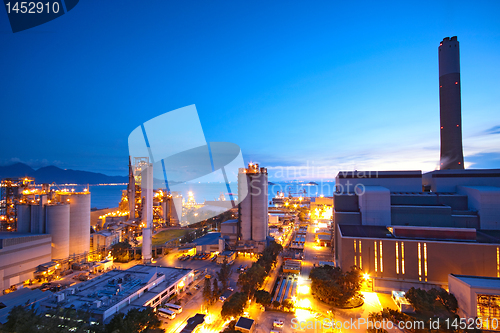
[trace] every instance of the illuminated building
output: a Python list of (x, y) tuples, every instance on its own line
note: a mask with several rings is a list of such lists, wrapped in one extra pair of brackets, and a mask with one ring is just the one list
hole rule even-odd
[(146, 265), (137, 265), (123, 271), (115, 270), (103, 274), (88, 281), (81, 283), (75, 288), (69, 288), (55, 294), (49, 299), (41, 303), (41, 309), (62, 308), (73, 308), (84, 311), (88, 311), (95, 319), (106, 322), (115, 314), (119, 312), (126, 313), (132, 308), (157, 307), (175, 294), (181, 291), (194, 280), (194, 272), (190, 269), (183, 269)]
[(477, 320), (477, 323), (482, 323), (482, 329), (487, 330), (496, 331), (500, 331), (500, 278), (496, 278), (477, 276), (471, 276), (450, 274), (448, 279), (449, 283), (449, 292), (454, 295), (457, 300), (458, 306), (458, 315), (462, 318), (473, 318)]
[(0, 291), (8, 289), (12, 286), (21, 285), (23, 282), (34, 278), (34, 273), (38, 266), (51, 261), (51, 243), (52, 237), (48, 234), (35, 234), (11, 232), (0, 232)]
[[(345, 269), (355, 265), (373, 278), (373, 288), (377, 291), (406, 290), (413, 286), (418, 287), (447, 286), (448, 274), (480, 275), (494, 277), (500, 276), (500, 256), (496, 256), (500, 247), (500, 170), (437, 170), (423, 175), (418, 171), (364, 172), (338, 172), (338, 191), (344, 185), (344, 192), (339, 192), (334, 196), (335, 258), (338, 265)], [(351, 182), (351, 192), (346, 192), (347, 179)]]

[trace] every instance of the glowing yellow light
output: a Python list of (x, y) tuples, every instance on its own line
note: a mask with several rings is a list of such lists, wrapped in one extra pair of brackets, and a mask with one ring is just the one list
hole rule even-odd
[(310, 287), (307, 285), (300, 285), (298, 288), (298, 293), (301, 294), (309, 294), (310, 292)]
[(178, 288), (183, 288), (185, 284), (184, 283), (183, 281), (180, 281), (178, 285)]
[(364, 279), (366, 280), (370, 279), (370, 275), (368, 273), (364, 273), (363, 276)]

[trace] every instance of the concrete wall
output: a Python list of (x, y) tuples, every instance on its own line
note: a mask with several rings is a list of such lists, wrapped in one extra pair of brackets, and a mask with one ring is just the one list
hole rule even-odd
[(362, 225), (391, 225), (390, 190), (386, 188), (379, 186), (364, 186), (364, 193), (360, 192), (363, 190), (358, 189), (359, 205), (361, 216)]
[(334, 195), (334, 207), (335, 211), (344, 212), (358, 212), (359, 210), (359, 204), (357, 195), (353, 194), (349, 195), (345, 194), (338, 194)]
[(468, 197), (469, 209), (478, 211), (480, 225), (481, 229), (500, 230), (500, 187), (484, 186), (476, 186), (472, 187), (468, 186), (459, 186), (458, 189), (459, 193), (466, 194)]
[[(425, 283), (425, 271), (424, 244), (426, 245), (427, 257), (427, 284), (448, 285), (448, 274), (476, 275), (493, 277), (497, 277), (497, 261), (496, 256), (497, 244), (490, 244), (466, 242), (447, 242), (401, 239), (376, 239), (364, 238), (340, 237), (338, 264), (344, 269), (349, 269), (354, 263), (354, 256), (358, 255), (356, 260), (359, 266), (359, 256), (362, 260), (362, 271), (367, 273), (371, 276), (383, 279), (407, 281), (411, 283)], [(357, 251), (361, 240), (362, 250), (361, 254), (355, 253), (353, 244), (354, 240), (358, 241)], [(396, 242), (398, 243), (399, 275), (396, 270)], [(380, 256), (380, 242), (382, 242), (383, 253), (382, 257), (383, 271), (381, 271)], [(418, 243), (420, 243), (421, 269), (421, 274), (419, 274)], [(404, 248), (404, 262), (405, 273), (402, 272), (402, 266), (403, 246)], [(375, 257), (375, 243), (377, 247), (377, 257)], [(377, 271), (375, 271), (375, 262), (377, 258)], [(456, 253), (460, 254), (458, 259)]]
[(8, 289), (12, 285), (19, 284), (26, 280), (34, 278), (33, 274), (39, 265), (46, 263), (51, 261), (51, 235), (46, 235), (27, 234), (22, 236), (0, 239), (0, 290)]
[(391, 206), (391, 219), (392, 225), (428, 226), (443, 227), (452, 227), (451, 208), (448, 206)]
[(420, 171), (348, 171), (350, 172), (340, 171), (335, 180), (337, 192), (339, 189), (345, 193), (354, 193), (355, 191), (354, 187), (359, 184), (366, 186), (380, 186), (388, 188), (392, 192), (422, 192), (422, 180)]

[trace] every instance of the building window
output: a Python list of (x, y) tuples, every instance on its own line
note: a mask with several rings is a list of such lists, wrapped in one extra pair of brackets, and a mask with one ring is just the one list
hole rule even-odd
[(356, 245), (357, 241), (355, 239), (354, 241), (354, 253), (356, 253)]
[(396, 255), (396, 274), (399, 274), (399, 246), (398, 242), (395, 243)]
[(499, 330), (500, 314), (500, 295), (487, 295), (477, 294), (477, 317), (482, 320), (482, 329), (489, 330)]
[(377, 247), (377, 243), (378, 242), (374, 241), (374, 254), (375, 272), (379, 271), (378, 270), (378, 262)]
[(382, 274), (383, 270), (383, 242), (381, 241), (379, 241), (380, 247), (380, 271)]
[(424, 270), (425, 280), (427, 283), (427, 247), (425, 242), (424, 244)]
[(357, 257), (355, 253), (354, 258), (354, 266), (357, 266)]
[(359, 251), (359, 268), (362, 269), (362, 250), (361, 241), (359, 241), (359, 247), (358, 245)]
[(500, 247), (497, 247), (496, 252), (497, 250), (497, 277), (500, 277)]
[(423, 280), (422, 279), (422, 271), (421, 258), (422, 260), (421, 253), (421, 243), (418, 243), (418, 267), (419, 281)]
[(401, 242), (401, 268), (403, 276), (405, 273), (405, 264), (404, 253), (405, 255), (404, 246), (404, 242)]

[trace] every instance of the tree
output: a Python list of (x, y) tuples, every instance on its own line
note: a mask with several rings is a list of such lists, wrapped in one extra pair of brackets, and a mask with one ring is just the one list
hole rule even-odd
[(137, 332), (141, 333), (152, 332), (164, 332), (164, 330), (160, 329), (162, 323), (157, 317), (153, 309), (149, 307), (143, 310), (136, 308), (129, 310), (126, 315), (122, 313), (118, 313), (114, 316), (106, 327), (106, 333), (123, 332)]
[(255, 298), (257, 303), (261, 304), (264, 306), (270, 305), (272, 298), (270, 293), (265, 290), (257, 290), (254, 294)]
[(22, 306), (14, 306), (8, 315), (8, 319), (4, 327), (7, 332), (31, 332), (33, 327), (37, 327), (41, 322), (41, 318), (36, 314), (36, 310), (33, 308), (26, 308)]
[(240, 316), (243, 312), (245, 304), (248, 299), (247, 295), (242, 292), (237, 292), (227, 299), (222, 306), (221, 315), (224, 318), (235, 317)]
[(441, 288), (437, 289), (433, 288), (430, 290), (426, 291), (419, 288), (417, 289), (413, 287), (408, 290), (405, 296), (417, 313), (424, 313), (429, 314), (439, 312), (439, 308), (444, 308), (451, 316), (456, 314), (458, 309), (458, 303), (454, 295), (449, 293), (445, 290)]
[(217, 299), (220, 295), (220, 291), (218, 283), (217, 278), (214, 278), (213, 284), (213, 288), (212, 293), (213, 300), (217, 300)]
[(131, 246), (128, 242), (120, 242), (118, 243), (113, 245), (111, 249), (111, 253), (114, 258), (115, 261), (120, 262), (127, 262), (130, 260), (129, 253)]
[(285, 308), (289, 310), (293, 309), (294, 305), (292, 301), (288, 299), (285, 299), (284, 301), (283, 299), (282, 306)]
[(229, 278), (231, 274), (231, 267), (228, 265), (227, 260), (227, 259), (225, 258), (221, 267), (219, 271), (218, 273), (217, 271), (217, 276), (219, 280), (222, 284), (224, 291), (228, 286), (228, 284)]
[(213, 301), (213, 297), (211, 285), (210, 280), (209, 278), (205, 278), (204, 285), (203, 294), (204, 302), (210, 305)]
[(254, 263), (245, 273), (240, 274), (238, 281), (238, 283), (241, 287), (241, 289), (247, 296), (252, 296), (255, 291), (260, 288), (267, 274), (264, 268), (258, 264)]
[(353, 266), (350, 271), (344, 273), (339, 267), (327, 266), (316, 267), (311, 270), (310, 277), (312, 281), (311, 290), (315, 297), (324, 302), (337, 307), (343, 307), (348, 305), (354, 299), (362, 298), (362, 296), (359, 292), (361, 285), (361, 274), (358, 268)]
[(276, 308), (277, 308), (282, 304), (278, 301), (276, 300), (274, 301), (273, 301), (272, 305)]

